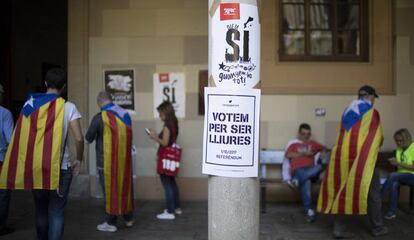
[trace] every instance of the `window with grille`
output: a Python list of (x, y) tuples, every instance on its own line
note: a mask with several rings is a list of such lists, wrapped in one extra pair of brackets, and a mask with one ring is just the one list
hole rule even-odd
[(346, 61), (365, 62), (369, 60), (368, 28), (368, 0), (279, 0), (279, 48), (279, 57), (281, 61)]

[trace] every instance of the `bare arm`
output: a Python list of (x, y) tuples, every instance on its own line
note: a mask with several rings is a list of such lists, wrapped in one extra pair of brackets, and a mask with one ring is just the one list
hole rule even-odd
[(73, 172), (75, 175), (79, 174), (80, 168), (80, 163), (83, 159), (84, 145), (84, 141), (80, 123), (80, 119), (72, 120), (69, 124), (69, 128), (73, 136), (75, 141), (76, 155), (76, 159), (73, 164)]
[(151, 129), (150, 136), (151, 138), (162, 146), (168, 146), (170, 137), (170, 130), (166, 127), (164, 127), (163, 130), (163, 137), (162, 139), (158, 137), (158, 135), (152, 130)]

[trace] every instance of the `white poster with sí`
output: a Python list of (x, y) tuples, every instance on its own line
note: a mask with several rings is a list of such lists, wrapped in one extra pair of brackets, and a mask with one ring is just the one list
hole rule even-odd
[(260, 89), (241, 89), (205, 88), (205, 114), (203, 148), (203, 174), (230, 177), (258, 177), (258, 172), (259, 135), (260, 95)]
[(260, 27), (258, 7), (254, 5), (245, 3), (221, 3), (217, 10), (210, 20), (210, 26), (212, 34), (211, 41), (213, 51), (211, 56), (210, 72), (215, 82), (216, 86), (221, 87), (234, 88), (253, 88), (260, 82)]
[(185, 73), (155, 73), (153, 76), (153, 87), (154, 91), (153, 95), (154, 109), (154, 117), (159, 119), (159, 114), (156, 108), (164, 101), (168, 101), (171, 102), (175, 110), (177, 117), (181, 118), (185, 118)]

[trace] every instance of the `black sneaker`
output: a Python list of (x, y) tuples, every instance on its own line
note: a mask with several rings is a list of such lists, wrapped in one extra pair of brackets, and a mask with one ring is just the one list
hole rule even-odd
[(391, 211), (387, 212), (384, 216), (384, 219), (389, 220), (395, 219), (396, 217), (396, 216), (395, 212), (392, 212)]
[(380, 228), (376, 228), (371, 231), (372, 235), (375, 237), (383, 236), (387, 234), (388, 234), (388, 228), (386, 227), (378, 227)]

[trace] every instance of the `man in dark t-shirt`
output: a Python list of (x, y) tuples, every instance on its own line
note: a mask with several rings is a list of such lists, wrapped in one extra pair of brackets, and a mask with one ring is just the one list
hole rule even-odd
[(321, 164), (315, 164), (315, 157), (319, 152), (320, 158), (324, 158), (325, 152), (325, 147), (316, 141), (311, 139), (311, 128), (309, 124), (304, 123), (300, 125), (298, 132), (298, 141), (289, 146), (286, 152), (286, 158), (290, 160), (291, 171), (292, 175), (292, 182), (294, 186), (300, 186), (302, 199), (308, 222), (313, 222), (315, 219), (315, 212), (311, 197), (311, 180), (319, 175), (323, 168)]

